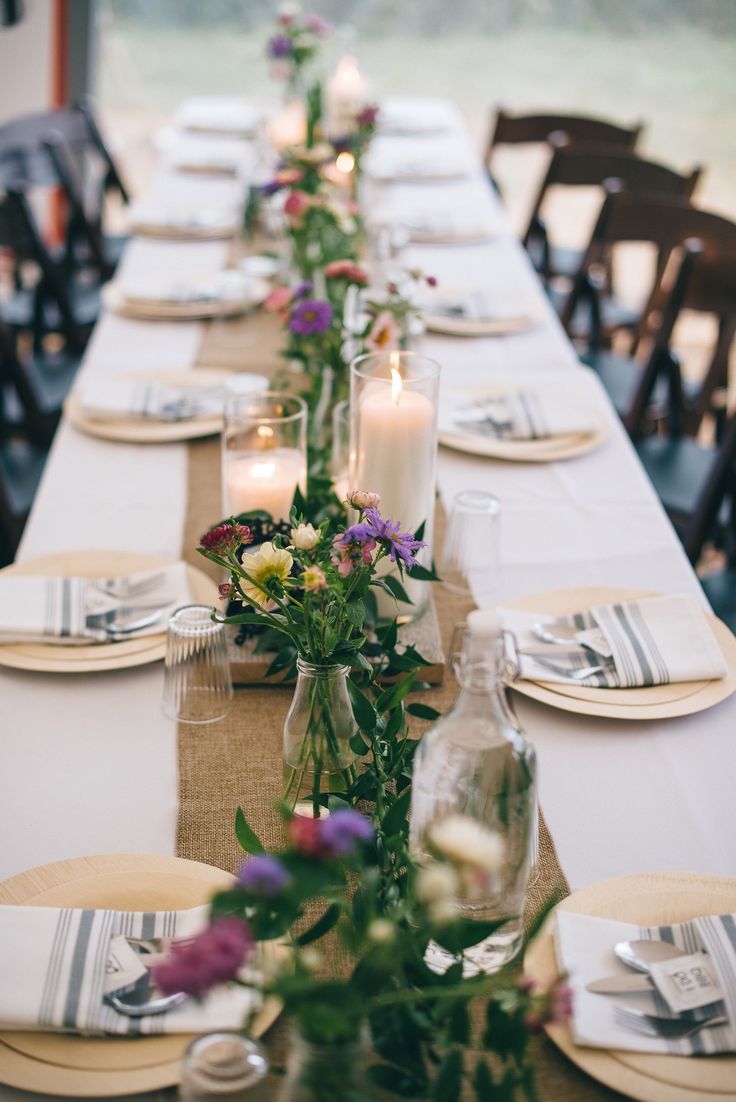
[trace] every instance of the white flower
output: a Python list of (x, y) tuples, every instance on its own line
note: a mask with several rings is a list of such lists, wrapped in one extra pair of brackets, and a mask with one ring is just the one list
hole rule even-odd
[(377, 493), (364, 490), (356, 490), (350, 492), (347, 499), (348, 503), (357, 509), (378, 508), (381, 502), (381, 496)]
[(270, 598), (267, 591), (271, 584), (276, 583), (279, 588), (283, 588), (290, 575), (293, 559), (290, 553), (282, 548), (276, 548), (272, 542), (262, 544), (258, 551), (245, 554), (242, 559), (242, 569), (250, 577), (241, 579), (241, 587), (244, 594), (249, 600), (268, 611), (276, 607), (277, 602)]
[(291, 529), (291, 541), (294, 548), (298, 550), (311, 550), (316, 546), (320, 539), (320, 534), (310, 522)]
[(385, 944), (391, 942), (394, 938), (394, 928), (393, 923), (386, 919), (379, 918), (372, 921), (368, 929), (368, 936), (371, 941), (377, 944)]
[(454, 899), (446, 899), (436, 901), (428, 905), (428, 915), (432, 923), (436, 925), (446, 925), (455, 921), (459, 916), (459, 911)]
[(499, 834), (469, 816), (455, 814), (446, 817), (433, 825), (429, 833), (430, 840), (434, 848), (444, 857), (458, 867), (475, 869), (490, 874), (499, 872), (503, 865), (505, 848), (503, 840)]
[(312, 972), (321, 966), (322, 962), (322, 955), (316, 948), (308, 947), (301, 952), (300, 956), (301, 962), (305, 969)]
[(431, 904), (454, 899), (458, 891), (459, 883), (455, 870), (450, 865), (434, 863), (423, 867), (418, 870), (416, 880), (416, 894), (419, 900), (427, 904)]
[(277, 16), (281, 18), (293, 19), (300, 15), (302, 11), (302, 7), (301, 3), (295, 2), (289, 2), (289, 0), (285, 0), (277, 6)]

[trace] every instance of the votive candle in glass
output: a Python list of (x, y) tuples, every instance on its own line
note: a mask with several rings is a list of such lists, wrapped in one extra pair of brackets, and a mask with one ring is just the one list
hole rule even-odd
[(222, 492), (224, 513), (229, 516), (260, 510), (267, 511), (275, 522), (288, 519), (297, 485), (306, 494), (307, 452), (307, 407), (301, 398), (276, 392), (265, 391), (254, 394), (233, 395), (226, 400), (222, 438)]

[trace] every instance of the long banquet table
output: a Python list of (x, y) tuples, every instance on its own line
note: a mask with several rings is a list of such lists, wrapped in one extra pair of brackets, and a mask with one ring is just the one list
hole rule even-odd
[[(162, 664), (116, 672), (64, 677), (0, 669), (0, 878), (58, 859), (103, 852), (174, 852), (177, 794), (177, 726), (161, 713)], [(736, 754), (736, 697), (695, 716), (655, 722), (627, 722), (576, 716), (516, 696), (517, 714), (538, 751), (541, 803), (563, 868), (572, 890), (604, 878), (636, 872), (682, 870), (736, 876), (736, 813), (732, 777)], [(602, 446), (579, 458), (547, 464), (506, 463), (439, 449), (439, 487), (445, 505), (459, 489), (482, 489), (496, 493), (502, 504), (500, 571), (493, 582), (472, 578), (475, 600), (483, 607), (534, 592), (586, 584), (701, 593), (697, 580), (620, 424), (603, 395), (610, 431)], [(451, 140), (474, 164), (468, 177), (446, 182), (381, 184), (368, 189), (368, 202), (393, 211), (457, 205), (489, 216), (498, 230), (492, 239), (474, 245), (412, 246), (410, 259), (445, 286), (474, 284), (541, 317), (530, 331), (502, 338), (464, 339), (426, 335), (422, 349), (441, 363), (443, 385), (545, 378), (564, 388), (602, 388), (580, 364), (484, 175), (459, 117)], [(61, 423), (20, 549), (19, 559), (79, 548), (116, 548), (180, 557), (186, 493), (185, 445), (124, 445), (95, 439)], [(134, 369), (183, 370), (194, 364), (203, 335), (200, 323), (146, 323), (104, 312), (84, 357), (82, 379)], [(136, 238), (122, 260), (122, 275), (159, 271), (208, 271), (226, 266), (227, 242), (179, 243)], [(153, 196), (166, 202), (183, 195), (212, 205), (237, 195), (235, 181), (182, 175), (162, 166), (154, 183)], [(380, 136), (376, 152), (398, 142), (409, 157), (427, 138)], [(242, 369), (259, 371), (258, 346), (244, 347)], [(24, 1096), (0, 1087), (2, 1099)], [(212, 501), (212, 519), (218, 519), (219, 501)]]

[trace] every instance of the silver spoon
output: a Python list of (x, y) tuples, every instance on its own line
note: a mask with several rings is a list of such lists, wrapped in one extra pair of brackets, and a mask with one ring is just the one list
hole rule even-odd
[(652, 940), (642, 939), (622, 941), (614, 945), (614, 953), (621, 961), (634, 970), (648, 974), (652, 963), (675, 958), (684, 955), (686, 951), (668, 942), (656, 939)]
[(521, 651), (519, 653), (533, 659), (536, 663), (569, 680), (578, 681), (582, 681), (595, 674), (604, 671), (601, 665), (584, 667), (578, 669), (572, 670), (552, 662), (536, 653)]

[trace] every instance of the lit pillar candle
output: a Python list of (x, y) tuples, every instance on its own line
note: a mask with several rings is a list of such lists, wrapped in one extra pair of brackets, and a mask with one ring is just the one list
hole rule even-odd
[(305, 491), (306, 470), (303, 455), (296, 449), (278, 448), (273, 450), (244, 452), (229, 459), (225, 478), (226, 496), (226, 511), (231, 515), (258, 510), (266, 510), (275, 521), (288, 519), (297, 484)]
[(367, 85), (360, 72), (355, 57), (345, 55), (338, 63), (334, 74), (327, 86), (327, 116), (329, 133), (333, 136), (340, 136), (353, 132), (356, 126), (355, 117), (367, 101)]
[[(436, 441), (436, 425), (435, 406), (425, 394), (404, 385), (398, 366), (399, 354), (391, 354), (391, 383), (378, 381), (367, 383), (360, 396), (358, 412), (358, 450), (356, 458), (354, 488), (380, 493), (382, 516), (401, 523), (401, 531), (414, 531), (424, 522), (431, 533), (435, 483)], [(423, 596), (422, 584), (405, 574), (404, 585), (413, 602), (419, 605)], [(385, 594), (378, 593), (379, 611), (384, 616), (396, 615), (395, 602)]]

